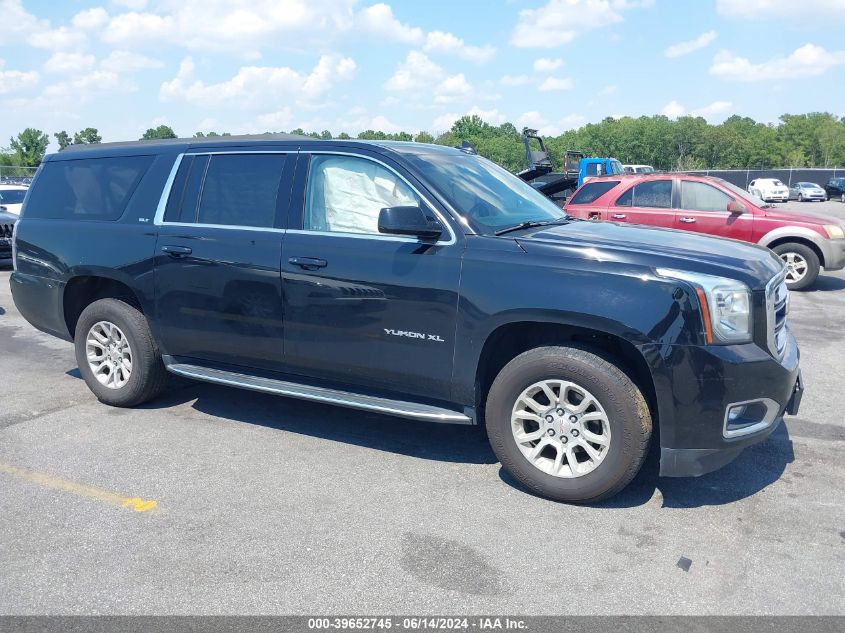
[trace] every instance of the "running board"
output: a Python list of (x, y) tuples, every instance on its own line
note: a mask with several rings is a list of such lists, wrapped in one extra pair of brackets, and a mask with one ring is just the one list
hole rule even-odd
[(283, 396), (319, 402), (391, 415), (427, 421), (460, 424), (473, 424), (472, 419), (463, 413), (430, 405), (383, 398), (300, 384), (274, 379), (187, 364), (166, 364), (167, 370), (180, 376), (213, 383)]

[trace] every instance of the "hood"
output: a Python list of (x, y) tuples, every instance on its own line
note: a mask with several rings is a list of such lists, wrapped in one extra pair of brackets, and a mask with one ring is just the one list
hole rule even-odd
[(552, 245), (559, 247), (561, 254), (580, 258), (589, 257), (598, 261), (634, 264), (651, 268), (671, 268), (738, 279), (753, 288), (761, 288), (783, 268), (782, 261), (768, 249), (743, 242), (682, 231), (626, 224), (577, 220), (568, 224), (551, 226), (515, 236), (519, 244), (529, 253), (541, 246)]
[(837, 218), (815, 214), (790, 211), (782, 211), (771, 208), (765, 208), (764, 210), (766, 217), (785, 222), (796, 222), (819, 225), (829, 224), (845, 226), (845, 222)]
[(0, 211), (0, 224), (14, 223), (19, 220), (19, 216), (5, 211)]

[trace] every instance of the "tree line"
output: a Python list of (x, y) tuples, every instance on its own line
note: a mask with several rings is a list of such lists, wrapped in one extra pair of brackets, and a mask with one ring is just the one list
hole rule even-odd
[[(748, 117), (732, 116), (719, 125), (709, 124), (704, 118), (687, 116), (673, 120), (663, 115), (613, 118), (544, 138), (553, 158), (559, 161), (567, 150), (579, 151), (589, 156), (611, 156), (625, 163), (644, 163), (665, 170), (722, 169), (751, 169), (787, 167), (831, 167), (845, 165), (845, 119), (824, 112), (803, 114), (783, 114), (775, 124), (757, 122)], [(520, 131), (511, 123), (491, 124), (475, 115), (461, 117), (445, 132), (436, 135), (423, 131), (416, 133), (366, 130), (353, 137), (358, 139), (412, 141), (458, 147), (464, 139), (473, 144), (480, 154), (514, 172), (525, 167), (524, 149)], [(11, 139), (9, 148), (0, 152), (0, 165), (38, 166), (49, 146), (49, 136), (40, 130), (28, 128)], [(53, 134), (61, 151), (72, 144), (98, 143), (102, 140), (97, 128), (87, 127), (71, 135), (65, 130)], [(173, 129), (165, 124), (145, 131), (140, 140), (178, 138)], [(330, 131), (308, 132), (298, 128), (289, 132), (321, 139), (353, 139), (345, 132), (335, 135)], [(229, 133), (197, 132), (193, 138), (225, 136)]]

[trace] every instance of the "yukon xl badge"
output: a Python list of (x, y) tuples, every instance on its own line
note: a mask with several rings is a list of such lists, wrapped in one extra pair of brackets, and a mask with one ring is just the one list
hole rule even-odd
[(385, 328), (384, 330), (387, 335), (394, 336), (438, 342), (446, 342), (439, 335), (391, 329)]

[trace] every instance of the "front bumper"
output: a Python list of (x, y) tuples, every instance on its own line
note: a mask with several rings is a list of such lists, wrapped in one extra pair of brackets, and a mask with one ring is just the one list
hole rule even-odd
[[(657, 399), (661, 448), (660, 475), (674, 477), (699, 476), (717, 469), (734, 460), (745, 447), (762, 441), (774, 431), (786, 415), (797, 413), (803, 391), (798, 360), (799, 354), (794, 337), (789, 332), (783, 359), (779, 361), (754, 343), (731, 346), (643, 346), (641, 350), (654, 371), (655, 393)], [(768, 423), (751, 433), (726, 437), (726, 412), (731, 405), (754, 400), (765, 400), (775, 402), (775, 411)]]
[(845, 267), (845, 239), (827, 239), (822, 241), (819, 245), (822, 251), (824, 268), (829, 271), (841, 269)]

